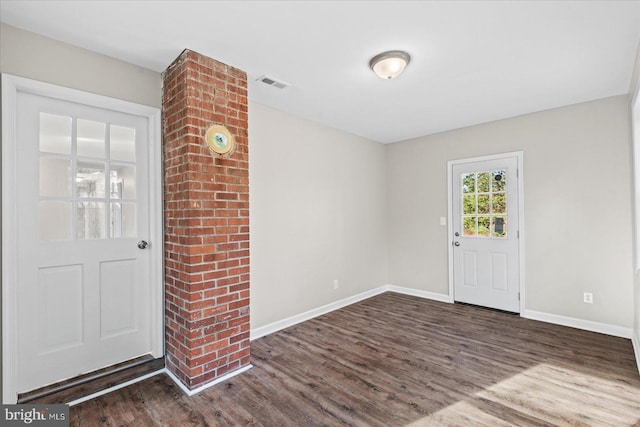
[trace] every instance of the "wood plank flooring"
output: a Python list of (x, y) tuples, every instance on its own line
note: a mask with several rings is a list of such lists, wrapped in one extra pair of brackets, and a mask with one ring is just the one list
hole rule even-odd
[(223, 426), (227, 425), (306, 426), (640, 426), (640, 380), (630, 340), (524, 319), (517, 316), (470, 306), (441, 303), (394, 293), (386, 293), (270, 335), (252, 342), (252, 369), (191, 397), (186, 396), (166, 375), (160, 375), (73, 407), (70, 412), (72, 426)]

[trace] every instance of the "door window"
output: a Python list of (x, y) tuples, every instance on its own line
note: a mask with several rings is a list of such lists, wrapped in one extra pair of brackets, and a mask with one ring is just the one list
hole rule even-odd
[(461, 184), (460, 195), (462, 203), (461, 222), (464, 237), (473, 238), (487, 238), (502, 239), (507, 237), (507, 202), (506, 183), (507, 175), (505, 169), (461, 174)]
[(39, 118), (39, 236), (40, 240), (76, 240), (136, 237), (136, 195), (135, 162), (136, 140), (135, 129), (101, 122), (41, 112)]

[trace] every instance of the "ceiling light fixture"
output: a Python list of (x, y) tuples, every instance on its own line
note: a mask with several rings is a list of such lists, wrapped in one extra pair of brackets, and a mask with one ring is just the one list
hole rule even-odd
[(371, 69), (382, 79), (391, 79), (396, 77), (402, 73), (410, 61), (410, 56), (407, 52), (395, 50), (381, 53), (375, 56), (371, 59), (369, 64)]

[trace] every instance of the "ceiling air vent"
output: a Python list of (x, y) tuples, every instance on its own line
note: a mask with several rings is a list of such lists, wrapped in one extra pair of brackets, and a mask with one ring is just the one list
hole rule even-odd
[(279, 89), (283, 89), (290, 86), (290, 84), (275, 79), (264, 75), (260, 77), (256, 80), (271, 86), (275, 87)]

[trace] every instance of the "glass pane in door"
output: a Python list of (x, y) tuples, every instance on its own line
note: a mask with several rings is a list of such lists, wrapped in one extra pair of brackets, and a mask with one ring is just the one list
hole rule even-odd
[(117, 165), (111, 164), (110, 181), (110, 186), (111, 198), (116, 199), (136, 199), (135, 167), (128, 165)]
[(53, 153), (70, 155), (72, 146), (72, 117), (41, 112), (39, 118), (39, 148), (40, 152), (49, 153)]
[(87, 120), (79, 119), (77, 121), (77, 156), (100, 158), (105, 158), (105, 138), (106, 124), (104, 123)]
[(104, 239), (106, 235), (105, 217), (106, 219), (105, 203), (88, 201), (80, 202), (76, 204), (76, 229), (77, 239)]
[(39, 163), (39, 195), (42, 197), (47, 197), (70, 198), (72, 194), (71, 176), (72, 164), (71, 159), (63, 158), (41, 156)]
[(110, 125), (110, 156), (112, 160), (116, 160), (134, 162), (135, 160), (135, 129), (114, 125)]
[(461, 173), (461, 184), (460, 193), (462, 208), (461, 217), (463, 236), (468, 237), (497, 238), (505, 238), (507, 234), (507, 203), (506, 170), (494, 170), (475, 173)]
[(105, 164), (101, 162), (97, 162), (77, 161), (76, 184), (78, 198), (105, 198)]
[(133, 238), (137, 236), (136, 215), (136, 203), (114, 202), (111, 203), (110, 216), (111, 220), (110, 233), (110, 238)]

